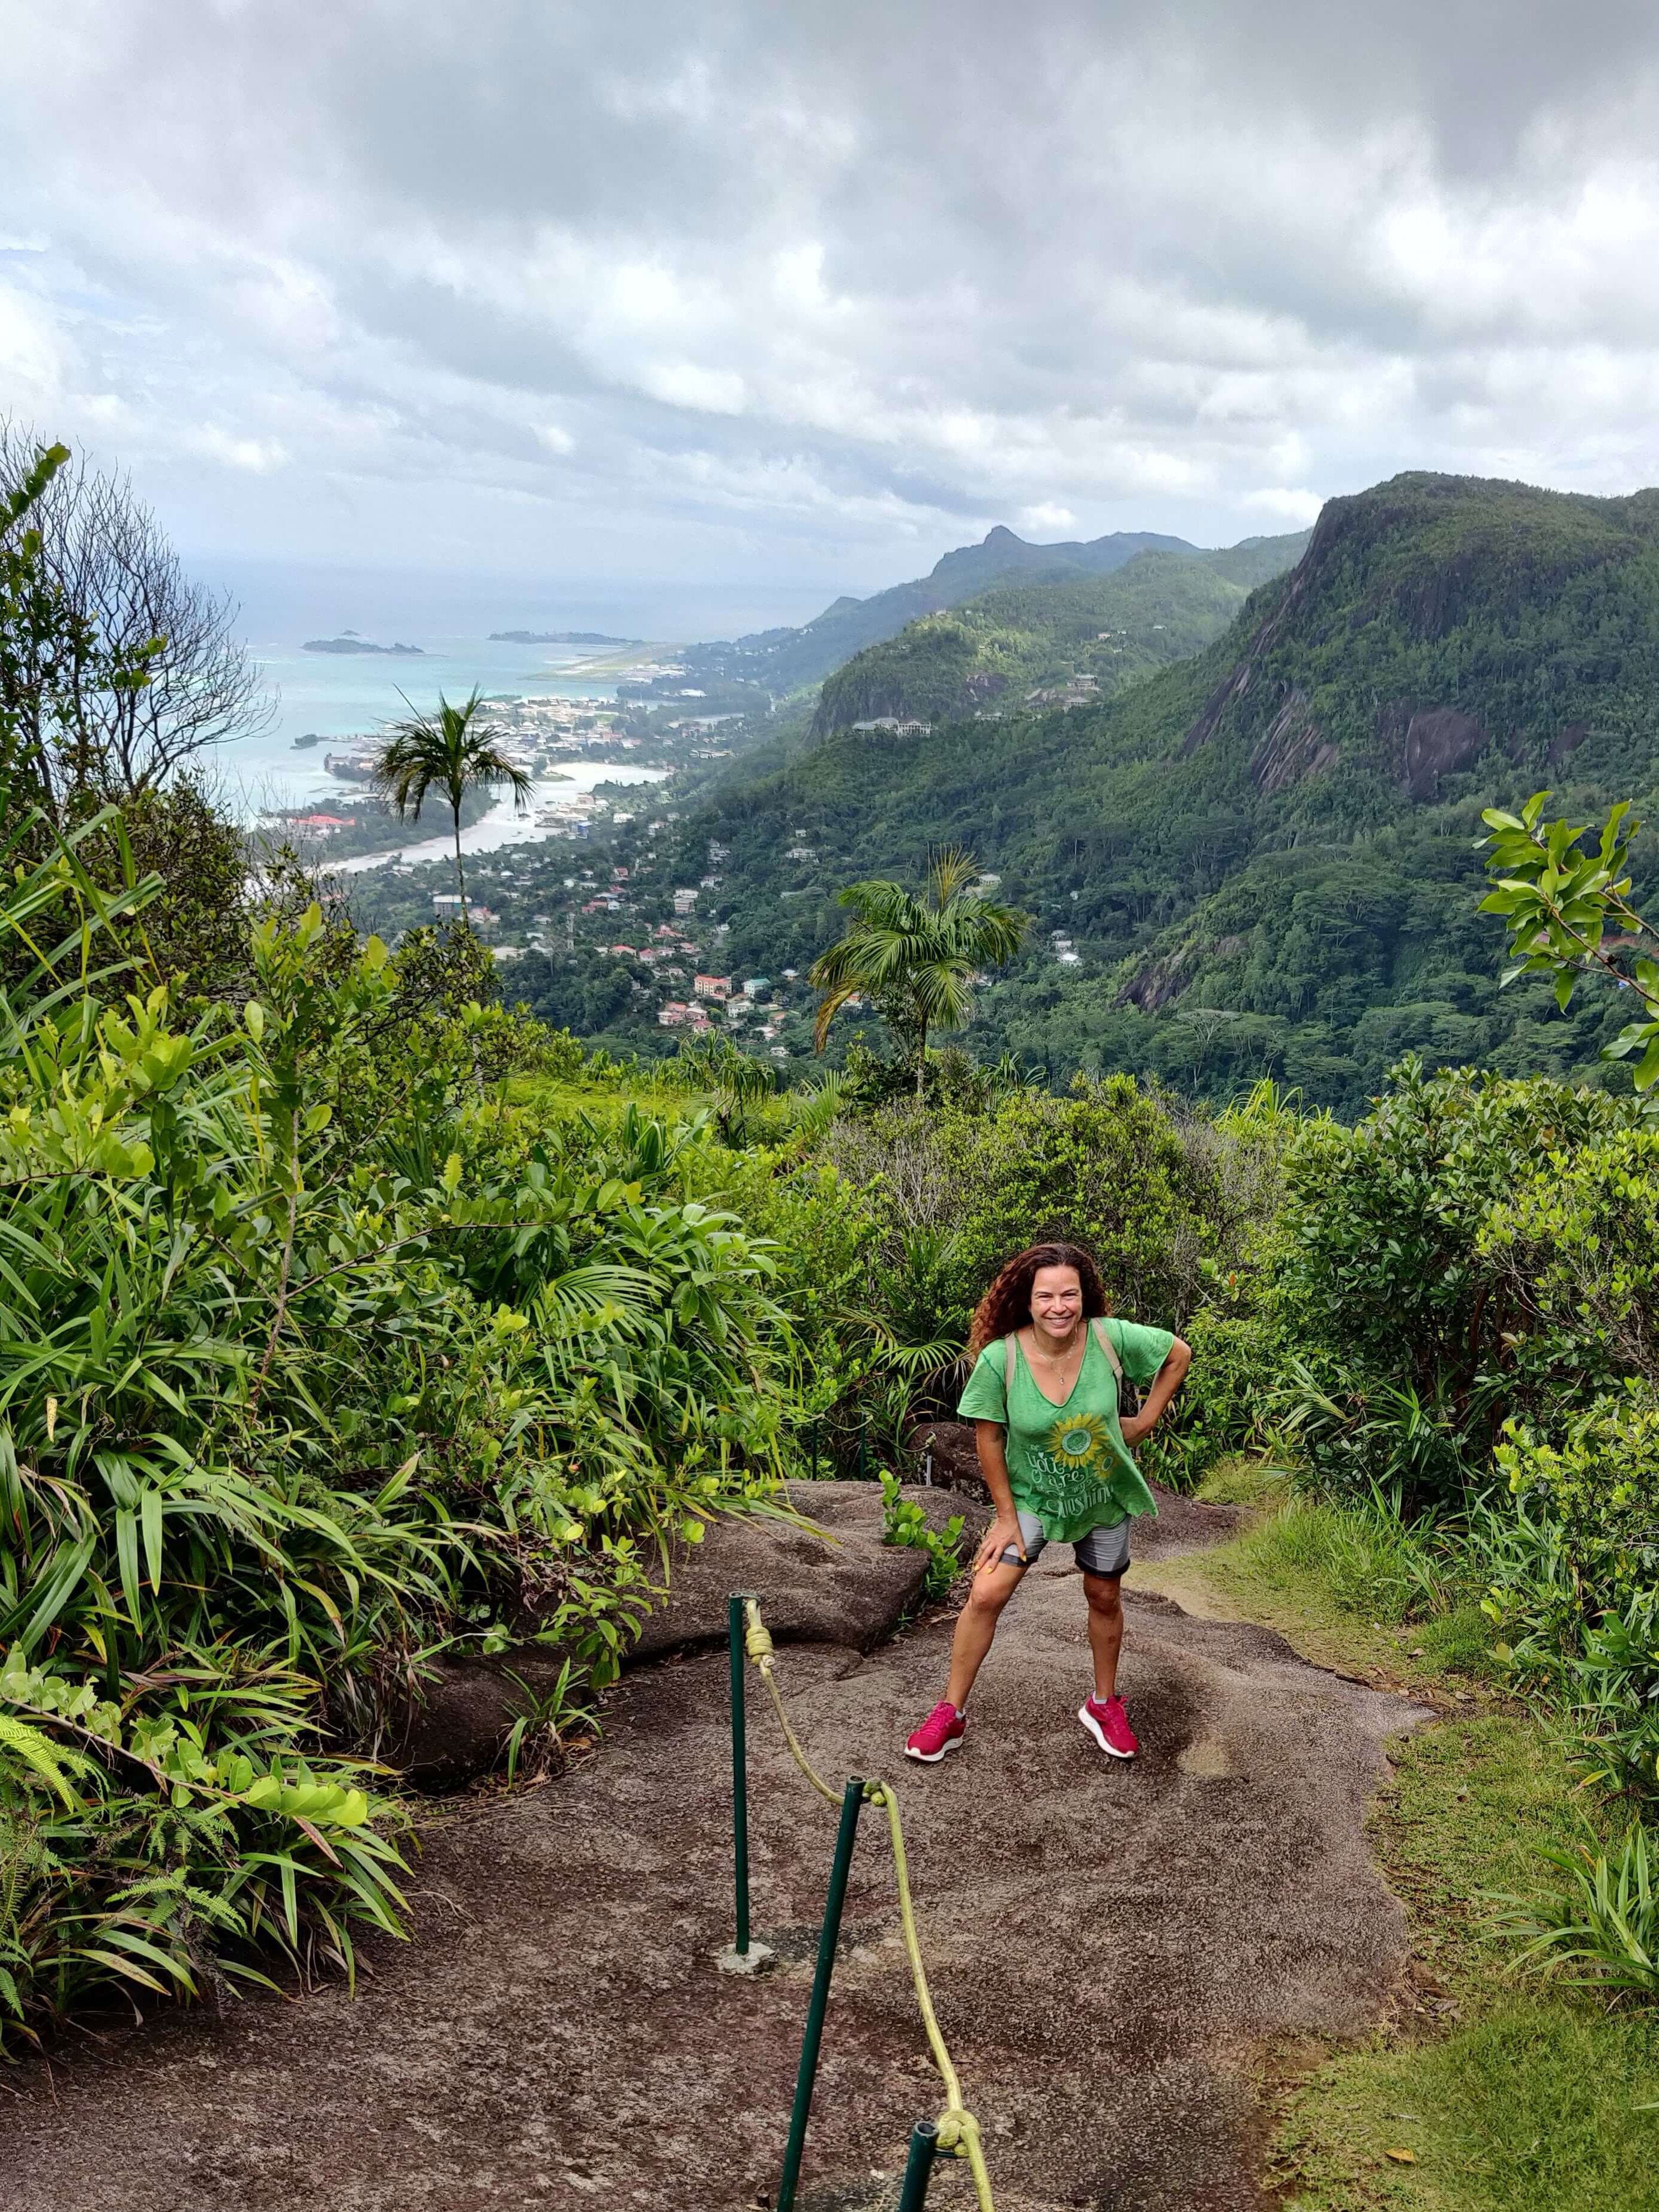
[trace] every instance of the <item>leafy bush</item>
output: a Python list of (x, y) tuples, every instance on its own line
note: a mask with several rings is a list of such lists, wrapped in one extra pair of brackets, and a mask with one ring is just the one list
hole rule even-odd
[(963, 1514), (951, 1515), (942, 1531), (933, 1527), (924, 1509), (917, 1501), (904, 1498), (898, 1477), (884, 1469), (879, 1474), (884, 1502), (883, 1542), (892, 1546), (921, 1549), (927, 1554), (927, 1566), (923, 1588), (924, 1599), (933, 1602), (946, 1595), (962, 1570), (961, 1540), (965, 1521)]
[(940, 1128), (941, 1148), (956, 1158), (957, 1274), (963, 1304), (970, 1308), (1006, 1259), (1024, 1245), (1056, 1239), (1076, 1242), (1093, 1253), (1114, 1304), (1126, 1315), (1144, 1318), (1173, 1316), (1193, 1303), (1189, 1291), (1204, 1239), (1200, 1184), (1167, 1114), (1128, 1078), (1109, 1078), (1097, 1084), (1080, 1080), (1064, 1100), (1029, 1092), (1007, 1098), (988, 1118), (959, 1124), (946, 1116)]
[(1022, 1085), (991, 1092), (985, 1109), (948, 1106), (932, 1112), (899, 1104), (836, 1124), (824, 1149), (854, 1186), (868, 1192), (882, 1221), (884, 1249), (892, 1264), (903, 1263), (905, 1242), (920, 1231), (950, 1242), (950, 1263), (937, 1284), (934, 1320), (963, 1339), (971, 1310), (1004, 1261), (1027, 1244), (1056, 1238), (1078, 1243), (1094, 1253), (1117, 1310), (1130, 1316), (1181, 1322), (1234, 1275), (1229, 1302), (1239, 1299), (1237, 1278), (1279, 1199), (1278, 1155), (1293, 1119), (1266, 1092), (1244, 1108), (1208, 1121), (1115, 1077), (1095, 1083), (1080, 1078), (1063, 1099)]
[(1347, 1498), (1387, 1497), (1395, 1512), (1417, 1512), (1456, 1503), (1468, 1494), (1474, 1464), (1469, 1445), (1483, 1431), (1482, 1413), (1490, 1386), (1476, 1390), (1467, 1405), (1425, 1403), (1413, 1385), (1374, 1380), (1364, 1386), (1322, 1389), (1306, 1361), (1291, 1356), (1273, 1400), (1278, 1434), (1318, 1488)]
[(105, 817), (0, 883), (0, 928), (13, 987), (0, 997), (0, 2014), (30, 2027), (106, 1983), (185, 1993), (266, 1971), (261, 1954), (350, 1966), (353, 1925), (396, 1926), (398, 1810), (372, 1789), (374, 1749), (397, 1730), (431, 1655), (453, 1645), (501, 1651), (528, 1626), (568, 1656), (569, 1703), (613, 1676), (670, 1537), (696, 1537), (708, 1513), (775, 1484), (782, 1419), (769, 1254), (726, 1214), (677, 1188), (677, 1158), (699, 1133), (634, 1115), (544, 1132), (519, 1109), (481, 1093), (480, 1046), (503, 1017), (454, 1010), (374, 939), (361, 950), (316, 908), (255, 931), (246, 1000), (198, 1006), (177, 1026), (165, 986), (113, 997), (93, 957), (122, 911), (141, 909), (155, 879), (106, 893), (79, 854), (119, 828)]
[(1350, 1131), (1327, 1121), (1310, 1124), (1287, 1158), (1287, 1201), (1273, 1270), (1283, 1334), (1307, 1371), (1290, 1378), (1302, 1433), (1320, 1473), (1355, 1487), (1399, 1480), (1404, 1503), (1455, 1502), (1476, 1486), (1504, 1417), (1543, 1401), (1558, 1410), (1591, 1401), (1610, 1372), (1606, 1360), (1587, 1363), (1582, 1329), (1528, 1341), (1530, 1306), (1517, 1274), (1518, 1228), (1513, 1225), (1517, 1179), (1559, 1155), (1629, 1133), (1630, 1103), (1543, 1078), (1514, 1082), (1471, 1069), (1429, 1077), (1410, 1060), (1393, 1071), (1392, 1088), (1370, 1115)]
[(1273, 1447), (1278, 1420), (1275, 1385), (1283, 1355), (1276, 1323), (1270, 1316), (1205, 1306), (1182, 1325), (1193, 1352), (1192, 1364), (1176, 1402), (1137, 1452), (1144, 1470), (1154, 1480), (1179, 1491), (1194, 1489), (1214, 1463), (1228, 1455)]
[(1592, 1617), (1604, 1607), (1619, 1607), (1636, 1591), (1659, 1587), (1659, 1395), (1650, 1384), (1632, 1382), (1619, 1396), (1606, 1398), (1571, 1420), (1560, 1444), (1552, 1443), (1516, 1418), (1508, 1422), (1495, 1455), (1513, 1493), (1548, 1512), (1571, 1565), (1579, 1613)]
[(1626, 1127), (1605, 1133), (1587, 1142), (1553, 1141), (1544, 1154), (1522, 1162), (1511, 1193), (1488, 1214), (1479, 1239), (1480, 1260), (1492, 1270), (1504, 1297), (1517, 1358), (1558, 1378), (1565, 1371), (1584, 1378), (1575, 1395), (1611, 1376), (1659, 1376), (1659, 1129)]

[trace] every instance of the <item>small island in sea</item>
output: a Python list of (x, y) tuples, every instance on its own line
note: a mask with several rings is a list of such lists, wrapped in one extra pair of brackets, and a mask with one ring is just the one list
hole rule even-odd
[(404, 656), (420, 656), (424, 649), (409, 644), (398, 643), (385, 646), (361, 638), (356, 632), (345, 631), (333, 638), (305, 641), (303, 647), (307, 652), (346, 654), (387, 654)]
[(489, 634), (489, 641), (532, 645), (548, 644), (600, 647), (637, 647), (645, 641), (638, 639), (616, 637), (599, 633), (577, 631), (546, 632), (515, 629)]

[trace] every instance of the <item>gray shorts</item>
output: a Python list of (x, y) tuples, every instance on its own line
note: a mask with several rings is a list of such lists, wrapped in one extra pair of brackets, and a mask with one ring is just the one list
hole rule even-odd
[[(1115, 1579), (1121, 1577), (1130, 1563), (1129, 1541), (1130, 1518), (1127, 1516), (1116, 1525), (1092, 1529), (1073, 1545), (1075, 1564), (1081, 1571)], [(1048, 1541), (1037, 1516), (1022, 1510), (1018, 1516), (1028, 1565), (1036, 1562)], [(1009, 1546), (1001, 1553), (1000, 1564), (1021, 1565), (1018, 1549)]]

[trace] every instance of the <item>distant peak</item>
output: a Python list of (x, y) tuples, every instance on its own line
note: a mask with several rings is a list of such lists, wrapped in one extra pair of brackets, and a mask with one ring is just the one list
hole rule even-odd
[(987, 547), (1001, 545), (1006, 544), (1020, 544), (1024, 543), (1013, 532), (1006, 526), (997, 525), (988, 531), (981, 544)]

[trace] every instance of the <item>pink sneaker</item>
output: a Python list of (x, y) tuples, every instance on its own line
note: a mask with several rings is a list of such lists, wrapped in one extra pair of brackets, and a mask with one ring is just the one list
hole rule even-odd
[(965, 1732), (965, 1715), (947, 1701), (940, 1701), (906, 1741), (905, 1754), (923, 1763), (937, 1763), (962, 1743)]
[(1122, 1698), (1118, 1695), (1103, 1702), (1091, 1695), (1079, 1713), (1079, 1719), (1103, 1751), (1111, 1756), (1126, 1759), (1134, 1758), (1139, 1749), (1138, 1741), (1130, 1727)]

